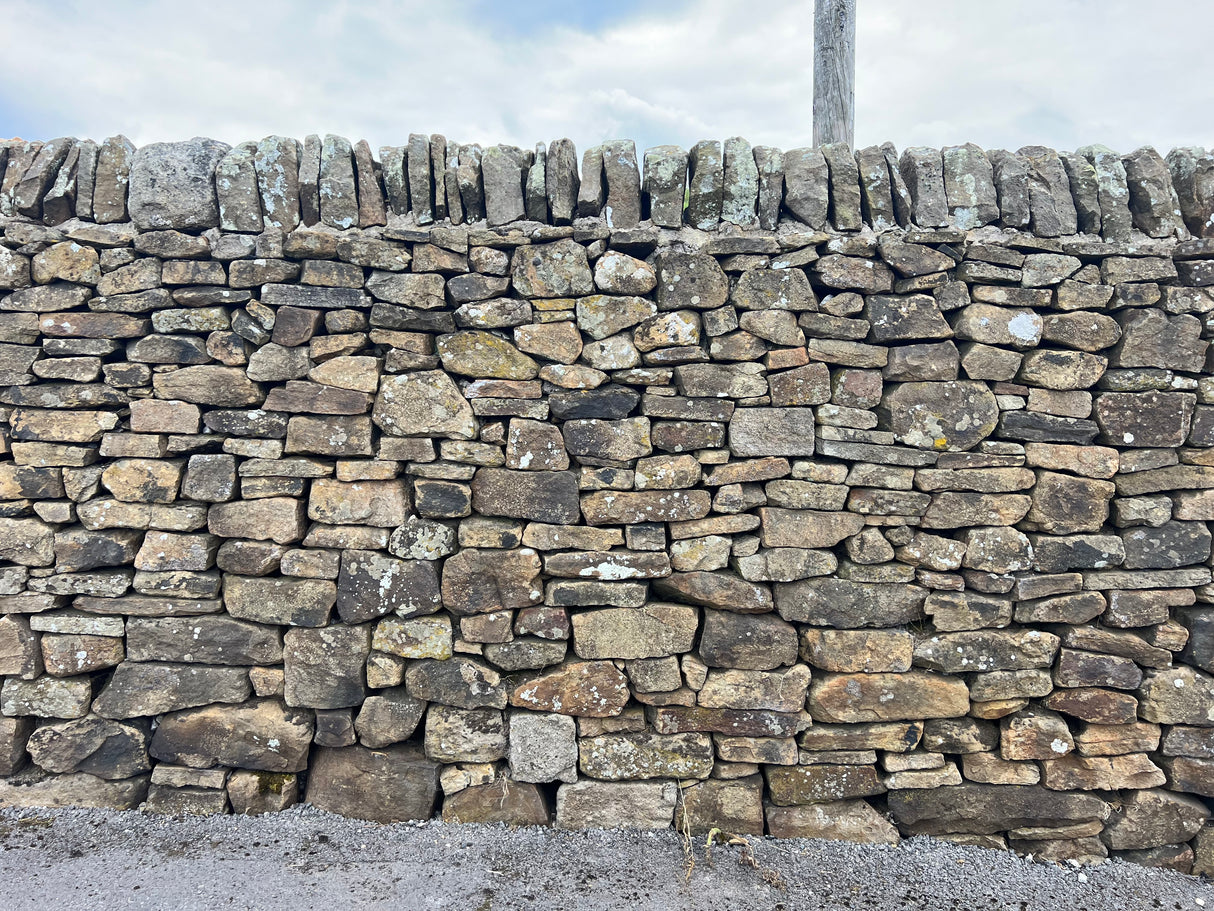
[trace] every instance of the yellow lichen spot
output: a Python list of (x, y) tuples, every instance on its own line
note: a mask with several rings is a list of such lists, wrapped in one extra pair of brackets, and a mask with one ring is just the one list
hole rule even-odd
[(934, 440), (934, 444), (935, 448), (939, 449), (943, 449), (947, 447), (948, 442), (946, 437), (939, 437)]

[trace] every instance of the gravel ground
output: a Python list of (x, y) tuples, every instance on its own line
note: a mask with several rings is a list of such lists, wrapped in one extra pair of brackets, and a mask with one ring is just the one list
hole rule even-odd
[(573, 832), (424, 823), (382, 826), (345, 819), (305, 806), (275, 816), (186, 818), (87, 810), (0, 810), (0, 909), (232, 909), (457, 908), (465, 911), (667, 909), (866, 911), (880, 909), (1121, 911), (1214, 908), (1214, 887), (1201, 879), (1114, 862), (1080, 870), (1025, 861), (1009, 853), (958, 847), (918, 837), (895, 849), (821, 841), (750, 839), (755, 865), (746, 864), (744, 847), (716, 847), (706, 859), (701, 837), (694, 844), (695, 867), (687, 880), (683, 847), (675, 833)]

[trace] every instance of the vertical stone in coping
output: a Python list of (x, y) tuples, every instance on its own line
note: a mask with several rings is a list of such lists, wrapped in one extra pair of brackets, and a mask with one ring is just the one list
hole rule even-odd
[(880, 147), (885, 157), (890, 176), (891, 192), (895, 219), (900, 226), (906, 227), (911, 224), (913, 201), (910, 192), (903, 179), (900, 172), (896, 147), (890, 142), (885, 142)]
[(1084, 156), (1092, 165), (1096, 176), (1098, 198), (1101, 211), (1101, 229), (1104, 240), (1113, 242), (1129, 240), (1132, 220), (1129, 208), (1129, 191), (1124, 166), (1119, 155), (1104, 145), (1088, 145), (1079, 149), (1077, 153)]
[(884, 231), (896, 226), (897, 222), (894, 214), (891, 182), (888, 164), (883, 150), (877, 146), (871, 146), (856, 151), (855, 158), (859, 175), (863, 219), (877, 231)]
[(716, 141), (704, 140), (695, 144), (690, 151), (689, 198), (686, 215), (688, 224), (700, 230), (710, 230), (716, 228), (722, 217), (724, 166), (721, 144)]
[(76, 189), (76, 217), (92, 220), (93, 216), (93, 196), (95, 189), (96, 170), (99, 150), (97, 144), (91, 140), (85, 139), (79, 145), (79, 152), (77, 164)]
[(477, 143), (460, 146), (458, 177), (459, 190), (467, 222), (481, 221), (485, 216), (484, 188), (481, 165), (482, 161), (482, 149)]
[[(42, 147), (40, 142), (14, 142), (9, 148), (7, 164), (0, 187), (0, 215), (9, 216), (16, 214), (13, 201), (14, 191)], [(123, 211), (125, 219), (125, 185), (124, 183), (123, 204)]]
[(123, 222), (128, 220), (127, 200), (130, 169), (137, 148), (124, 136), (119, 135), (105, 139), (99, 150), (96, 172), (93, 203), (93, 219), (99, 224)]
[(662, 145), (647, 150), (644, 157), (644, 170), (643, 189), (648, 201), (650, 218), (655, 226), (678, 229), (683, 224), (683, 211), (687, 182), (687, 153), (678, 146)]
[(546, 179), (547, 152), (544, 142), (536, 143), (533, 163), (527, 172), (524, 191), (524, 202), (526, 217), (530, 220), (548, 223), (548, 215)]
[(1198, 147), (1186, 147), (1172, 150), (1166, 158), (1184, 221), (1191, 233), (1199, 237), (1214, 237), (1214, 154)]
[(743, 137), (731, 137), (724, 142), (724, 174), (722, 204), (722, 220), (743, 227), (753, 227), (757, 220), (758, 172), (751, 146)]
[(187, 141), (170, 143), (153, 143), (138, 150), (131, 164), (128, 193), (128, 210), (135, 227), (142, 231), (166, 229), (192, 231), (219, 226), (219, 214), (215, 186), (215, 167), (230, 149), (228, 145), (214, 140), (197, 137)]
[(827, 163), (830, 180), (831, 217), (837, 230), (845, 231), (858, 230), (862, 227), (860, 184), (859, 172), (853, 152), (846, 143), (826, 143), (820, 148)]
[(327, 133), (324, 139), (321, 151), (319, 178), (319, 189), (321, 221), (325, 224), (340, 229), (345, 229), (358, 226), (358, 206), (351, 144), (346, 138)]
[(448, 218), (448, 209), (444, 176), (446, 157), (447, 140), (442, 134), (432, 134), (430, 138), (429, 151), (434, 199), (434, 219), (439, 222)]
[(253, 160), (257, 176), (257, 183), (261, 196), (261, 206), (266, 226), (288, 232), (293, 230), (300, 224), (300, 152), (298, 143), (293, 137), (268, 136), (257, 144)]
[(1030, 209), (1028, 185), (1028, 171), (1024, 161), (1020, 157), (1002, 149), (988, 151), (988, 157), (992, 164), (994, 178), (1000, 210), (1000, 222), (1003, 227), (1023, 228), (1028, 226), (1030, 219)]
[(571, 140), (563, 138), (553, 141), (549, 148), (545, 168), (545, 177), (547, 200), (552, 223), (556, 225), (570, 225), (576, 212), (580, 183), (578, 173), (576, 148)]
[(446, 157), (442, 180), (445, 191), (448, 210), (448, 217), (453, 225), (458, 225), (464, 223), (464, 209), (459, 187), (458, 172), (460, 147), (458, 143), (448, 141), (446, 149)]
[(993, 175), (993, 168), (985, 152), (973, 142), (957, 146), (949, 146), (942, 149), (942, 164), (945, 194), (949, 215), (955, 227), (965, 229), (980, 227), (997, 221), (1000, 213)]
[(379, 147), (379, 152), (385, 191), (387, 212), (393, 215), (404, 216), (409, 210), (408, 188), (405, 167), (406, 152), (404, 147), (396, 146)]
[(783, 199), (784, 179), (783, 152), (777, 148), (756, 145), (752, 151), (758, 175), (758, 202), (757, 207), (759, 226), (765, 230), (774, 230), (777, 225), (780, 207)]
[(299, 178), (298, 176), (301, 222), (306, 226), (313, 226), (320, 221), (319, 175), (322, 145), (319, 135), (310, 134), (305, 139), (299, 167)]
[(1051, 237), (1071, 235), (1077, 231), (1077, 215), (1065, 170), (1056, 151), (1045, 146), (1025, 146), (1017, 152), (1025, 161), (1028, 173), (1031, 230), (1038, 236)]
[(904, 150), (900, 163), (900, 171), (913, 198), (912, 221), (921, 227), (941, 227), (948, 223), (947, 205), (943, 180), (943, 165), (941, 151), (924, 147), (913, 147)]
[(1129, 206), (1134, 226), (1150, 237), (1167, 237), (1184, 231), (1177, 195), (1172, 186), (1170, 173), (1166, 164), (1155, 149), (1149, 146), (1144, 146), (1122, 157), (1129, 191)]
[(432, 177), (428, 136), (421, 134), (410, 134), (406, 164), (410, 198), (413, 213), (418, 225), (430, 224), (434, 219)]
[[(0, 143), (0, 185), (3, 184), (9, 157), (10, 149), (21, 144), (14, 140), (2, 140)], [(0, 197), (0, 208), (3, 208), (4, 204), (3, 199)]]
[(215, 177), (216, 192), (219, 209), (219, 227), (225, 231), (251, 233), (260, 233), (264, 228), (258, 177), (255, 166), (256, 143), (244, 142), (231, 150), (217, 163)]
[(1075, 152), (1061, 152), (1060, 156), (1071, 187), (1072, 198), (1077, 214), (1078, 230), (1084, 233), (1099, 234), (1101, 230), (1101, 213), (1097, 180), (1094, 166), (1082, 155)]
[(635, 144), (632, 140), (615, 140), (603, 144), (603, 165), (607, 188), (607, 196), (604, 212), (608, 228), (633, 228), (640, 222), (641, 212), (640, 177)]
[(47, 192), (42, 201), (42, 214), (44, 225), (57, 225), (71, 218), (75, 212), (75, 201), (77, 193), (77, 172), (80, 150), (80, 142), (75, 142), (60, 168), (53, 184)]
[(369, 144), (364, 140), (360, 140), (354, 147), (354, 156), (357, 180), (357, 194), (359, 213), (359, 227), (365, 227), (386, 224), (386, 211), (383, 193)]
[(486, 216), (489, 226), (499, 226), (521, 219), (525, 214), (523, 191), (523, 171), (519, 157), (509, 147), (498, 145), (485, 150), (481, 159)]
[(51, 188), (60, 169), (77, 142), (74, 137), (60, 137), (46, 144), (40, 149), (27, 170), (13, 190), (13, 206), (16, 213), (34, 219), (41, 219), (43, 198)]
[(596, 217), (601, 214), (605, 199), (605, 189), (603, 177), (603, 151), (601, 146), (594, 146), (585, 151), (582, 162), (581, 179), (577, 203), (577, 217)]
[(815, 148), (801, 148), (788, 151), (784, 156), (785, 193), (784, 206), (796, 218), (815, 230), (826, 227), (829, 210), (829, 175), (827, 163), (820, 150)]

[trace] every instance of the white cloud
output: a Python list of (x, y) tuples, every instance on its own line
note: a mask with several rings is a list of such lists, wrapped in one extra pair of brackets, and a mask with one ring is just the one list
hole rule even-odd
[[(460, 141), (533, 143), (570, 135), (580, 148), (605, 138), (636, 138), (639, 147), (742, 135), (752, 142), (790, 148), (811, 141), (813, 0), (771, 0), (762, 4), (717, 0), (644, 5), (591, 32), (570, 26), (507, 29), (470, 0), (436, 2), (219, 0), (196, 4), (125, 0), (44, 3), (37, 0), (1, 0), (0, 109), (20, 107), (45, 138), (62, 133), (98, 137), (122, 131), (139, 143), (204, 134), (232, 142), (273, 133), (335, 132), (378, 145), (405, 143), (410, 132), (441, 132)], [(975, 141), (990, 148), (1042, 143), (1065, 148), (1096, 141), (1125, 151), (1142, 143), (1214, 145), (1214, 82), (1202, 72), (1214, 23), (1214, 4), (1166, 0), (1020, 0), (993, 4), (953, 0), (858, 0), (857, 140), (860, 145), (891, 139), (901, 147)]]

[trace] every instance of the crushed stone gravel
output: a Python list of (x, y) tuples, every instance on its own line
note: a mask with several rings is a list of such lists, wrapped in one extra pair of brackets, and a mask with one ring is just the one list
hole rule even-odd
[(694, 837), (690, 850), (695, 865), (687, 877), (685, 844), (675, 832), (582, 831), (425, 823), (373, 825), (302, 806), (271, 816), (170, 817), (99, 810), (0, 810), (0, 907), (3, 911), (98, 909), (338, 909), (351, 908), (604, 911), (620, 909), (695, 909), (702, 911), (880, 911), (902, 909), (960, 911), (1214, 911), (1214, 887), (1203, 879), (1114, 861), (1082, 869), (1032, 862), (1009, 853), (954, 845), (921, 836), (894, 848), (800, 839), (749, 838), (746, 845), (716, 845), (706, 857), (704, 836)]

